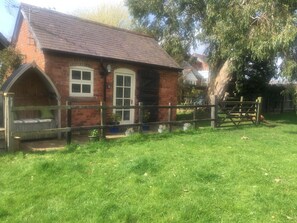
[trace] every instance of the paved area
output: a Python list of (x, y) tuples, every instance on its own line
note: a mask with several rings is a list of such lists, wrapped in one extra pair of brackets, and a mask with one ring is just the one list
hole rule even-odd
[[(66, 139), (64, 138), (62, 139), (52, 139), (42, 140), (26, 141), (22, 141), (20, 144), (20, 150), (27, 151), (47, 151), (63, 149), (67, 144)], [(76, 144), (80, 144), (87, 143), (89, 140), (87, 135), (73, 135), (72, 139), (72, 143)], [(108, 139), (112, 139), (116, 138), (125, 137), (126, 136), (122, 134), (118, 134), (116, 135), (109, 135), (105, 137)]]

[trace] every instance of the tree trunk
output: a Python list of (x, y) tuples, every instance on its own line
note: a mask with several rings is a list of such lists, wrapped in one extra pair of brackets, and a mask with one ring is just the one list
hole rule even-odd
[(228, 85), (232, 77), (232, 75), (229, 68), (230, 68), (230, 62), (228, 59), (223, 65), (216, 76), (213, 79), (210, 83), (210, 85), (208, 91), (208, 96), (215, 95), (217, 96), (218, 100), (224, 100), (226, 96), (227, 93), (226, 92)]

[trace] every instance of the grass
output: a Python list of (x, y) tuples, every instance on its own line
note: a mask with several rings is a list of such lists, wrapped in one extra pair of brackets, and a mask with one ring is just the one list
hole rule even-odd
[(171, 134), (147, 135), (135, 135), (124, 139), (107, 142), (92, 143), (87, 145), (72, 145), (61, 151), (37, 153), (26, 153), (4, 154), (0, 155), (0, 222), (297, 222), (297, 152), (296, 148), (297, 116), (287, 115), (285, 116), (266, 116), (273, 125), (247, 126), (238, 128), (204, 129), (185, 133), (181, 132)]

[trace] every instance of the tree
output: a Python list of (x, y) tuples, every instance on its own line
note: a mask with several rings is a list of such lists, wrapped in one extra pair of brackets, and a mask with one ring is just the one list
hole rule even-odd
[(74, 14), (80, 17), (94, 21), (113, 26), (127, 29), (131, 29), (132, 25), (132, 21), (127, 8), (122, 6), (123, 5), (117, 4), (119, 5), (103, 5), (94, 9), (84, 10), (79, 10), (74, 12)]
[(0, 51), (0, 85), (2, 85), (2, 84), (5, 79), (12, 71), (16, 69), (22, 64), (23, 60), (23, 58), (21, 54), (16, 50), (12, 47), (10, 46)]
[[(247, 54), (254, 61), (273, 61), (275, 57), (282, 56), (285, 65), (284, 70), (286, 74), (292, 76), (297, 66), (291, 52), (297, 37), (297, 31), (296, 27), (297, 19), (297, 4), (296, 0), (256, 0), (252, 1), (242, 0), (222, 0), (218, 1), (212, 0), (153, 0), (144, 0), (140, 1), (136, 0), (127, 0), (127, 4), (132, 14), (137, 20), (140, 25), (149, 29), (156, 37), (169, 53), (174, 56), (171, 52), (178, 51), (181, 55), (185, 55), (191, 48), (196, 46), (197, 41), (201, 41), (209, 45), (207, 52), (209, 57), (209, 62), (213, 72), (213, 80), (209, 92), (217, 94), (222, 98), (226, 89), (226, 85), (231, 79), (233, 71), (240, 71), (246, 61), (244, 58)], [(174, 44), (169, 44), (174, 40)], [(287, 69), (289, 64), (290, 69)]]
[(270, 81), (272, 77), (276, 75), (276, 70), (275, 63), (271, 59), (259, 61), (254, 60), (248, 55), (243, 58), (245, 60), (240, 63), (237, 70), (232, 73), (232, 78), (229, 85), (228, 84), (227, 92), (232, 94), (229, 96), (244, 96), (245, 99), (252, 100), (260, 96), (264, 96), (264, 92), (265, 93), (268, 86), (268, 82)]

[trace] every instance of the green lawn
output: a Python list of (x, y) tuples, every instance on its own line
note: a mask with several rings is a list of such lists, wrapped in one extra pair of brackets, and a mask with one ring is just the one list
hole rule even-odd
[(172, 134), (138, 135), (115, 141), (103, 142), (80, 146), (74, 144), (63, 151), (36, 153), (0, 154), (0, 222), (142, 222), (297, 222), (297, 116), (285, 116), (267, 116), (271, 125), (247, 126), (236, 128), (225, 128), (214, 130), (208, 128), (186, 133), (181, 132)]

